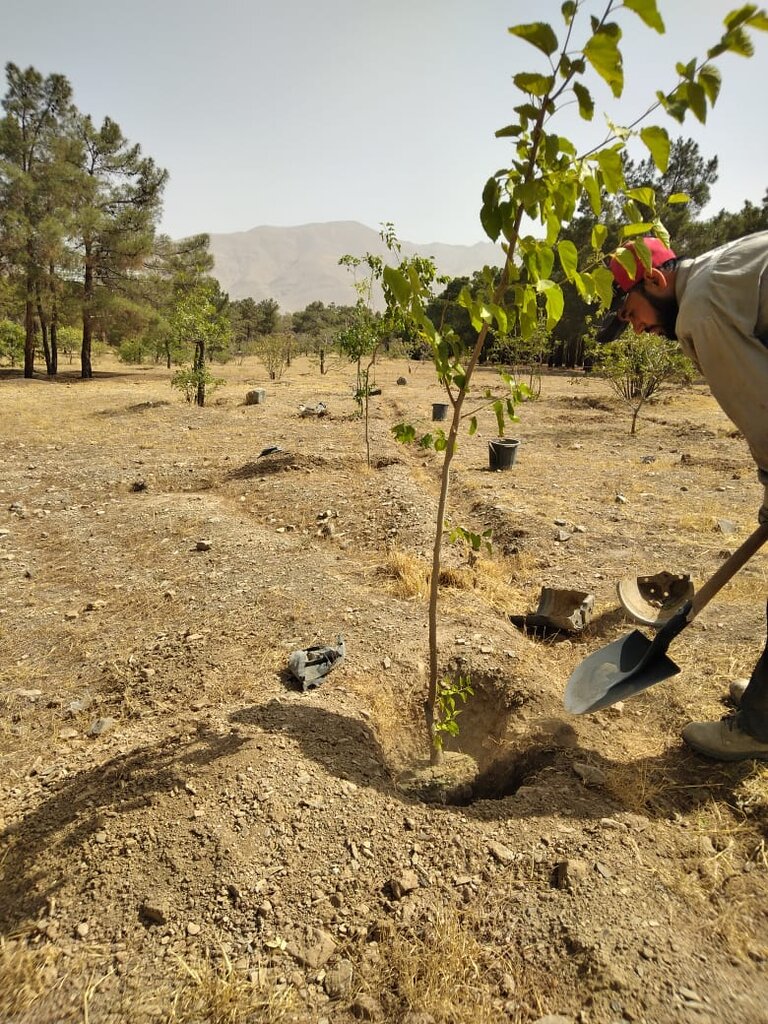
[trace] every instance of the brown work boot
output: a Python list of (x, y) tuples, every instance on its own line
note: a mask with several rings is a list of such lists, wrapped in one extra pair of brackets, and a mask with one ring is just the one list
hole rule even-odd
[(711, 758), (723, 761), (737, 761), (755, 759), (768, 761), (768, 743), (753, 738), (740, 727), (737, 716), (731, 716), (716, 722), (699, 722), (689, 723), (682, 731), (683, 740), (695, 751)]
[(738, 707), (740, 704), (745, 691), (750, 682), (749, 678), (739, 678), (731, 681), (729, 685), (729, 696), (732, 703)]

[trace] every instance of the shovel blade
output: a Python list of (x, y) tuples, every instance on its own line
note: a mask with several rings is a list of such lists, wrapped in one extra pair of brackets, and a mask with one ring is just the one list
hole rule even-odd
[(572, 714), (590, 713), (632, 696), (680, 672), (679, 667), (665, 654), (666, 644), (659, 642), (659, 636), (650, 641), (641, 631), (635, 630), (626, 636), (596, 651), (577, 666), (568, 679), (564, 699), (564, 707)]

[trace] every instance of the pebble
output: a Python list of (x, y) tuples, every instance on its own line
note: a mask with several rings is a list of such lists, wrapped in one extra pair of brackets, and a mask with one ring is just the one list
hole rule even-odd
[(116, 720), (110, 717), (106, 717), (95, 720), (91, 725), (88, 734), (93, 737), (99, 737), (114, 727)]
[(488, 848), (491, 854), (499, 863), (506, 864), (513, 862), (516, 858), (516, 853), (503, 844), (496, 842), (490, 842)]
[(409, 893), (419, 888), (419, 878), (416, 872), (412, 870), (404, 870), (400, 876), (390, 879), (388, 886), (395, 900), (399, 900)]
[(606, 782), (606, 778), (605, 774), (600, 768), (584, 763), (574, 761), (573, 770), (578, 777), (587, 785), (593, 785), (597, 786), (602, 785)]
[(200, 934), (201, 930), (201, 926), (194, 922), (189, 922), (186, 927), (187, 935), (191, 936), (195, 936)]
[(374, 1021), (381, 1020), (384, 1015), (382, 1006), (374, 997), (365, 993), (361, 993), (352, 1004), (350, 1008), (353, 1015), (357, 1018), (363, 1020)]
[(89, 926), (87, 922), (80, 922), (76, 927), (76, 933), (77, 937), (83, 939), (87, 937), (90, 931)]
[(200, 551), (209, 551), (212, 546), (212, 542), (206, 539), (202, 539), (197, 541), (195, 548), (195, 550)]
[(335, 967), (328, 971), (324, 980), (324, 988), (328, 996), (333, 999), (338, 999), (349, 995), (351, 991), (354, 974), (353, 965), (348, 959), (341, 959)]
[(561, 862), (556, 865), (554, 879), (556, 888), (568, 890), (572, 889), (586, 878), (588, 873), (588, 865), (584, 860), (577, 858), (572, 858)]

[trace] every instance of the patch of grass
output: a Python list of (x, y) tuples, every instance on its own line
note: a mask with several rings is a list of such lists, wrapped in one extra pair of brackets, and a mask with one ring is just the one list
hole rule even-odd
[(395, 930), (380, 941), (380, 975), (375, 979), (384, 998), (388, 1020), (401, 1020), (409, 1013), (446, 1024), (497, 1024), (502, 1018), (512, 1024), (521, 1024), (542, 1013), (541, 997), (556, 986), (552, 978), (535, 977), (522, 964), (516, 965), (494, 944), (486, 945), (481, 942), (470, 919), (462, 919), (454, 910), (439, 908), (430, 915), (430, 919), (415, 927)]
[(212, 956), (194, 963), (178, 958), (184, 978), (175, 995), (167, 1024), (284, 1024), (297, 1019), (293, 1014), (298, 1002), (296, 991), (289, 985), (276, 983), (276, 979), (262, 968), (251, 970), (247, 976), (237, 971), (226, 953), (222, 951), (221, 960), (215, 963)]
[(393, 590), (396, 596), (407, 599), (414, 598), (426, 598), (428, 591), (429, 570), (426, 562), (417, 556), (400, 548), (393, 548), (388, 553), (381, 570), (384, 576), (394, 580)]
[(20, 940), (6, 940), (0, 936), (0, 1018), (4, 1021), (32, 1021), (36, 1019), (36, 1006), (55, 984), (57, 973), (55, 968), (56, 954), (50, 946), (32, 949)]

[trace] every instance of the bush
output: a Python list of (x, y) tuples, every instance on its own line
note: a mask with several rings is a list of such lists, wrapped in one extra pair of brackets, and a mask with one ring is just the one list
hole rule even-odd
[(24, 328), (11, 320), (5, 319), (0, 321), (0, 359), (9, 361), (10, 367), (14, 367), (23, 360), (25, 337)]
[(204, 396), (208, 396), (225, 383), (224, 379), (213, 377), (207, 368), (197, 370), (190, 367), (184, 367), (176, 372), (170, 382), (171, 386), (181, 391), (189, 404), (195, 402), (201, 387)]

